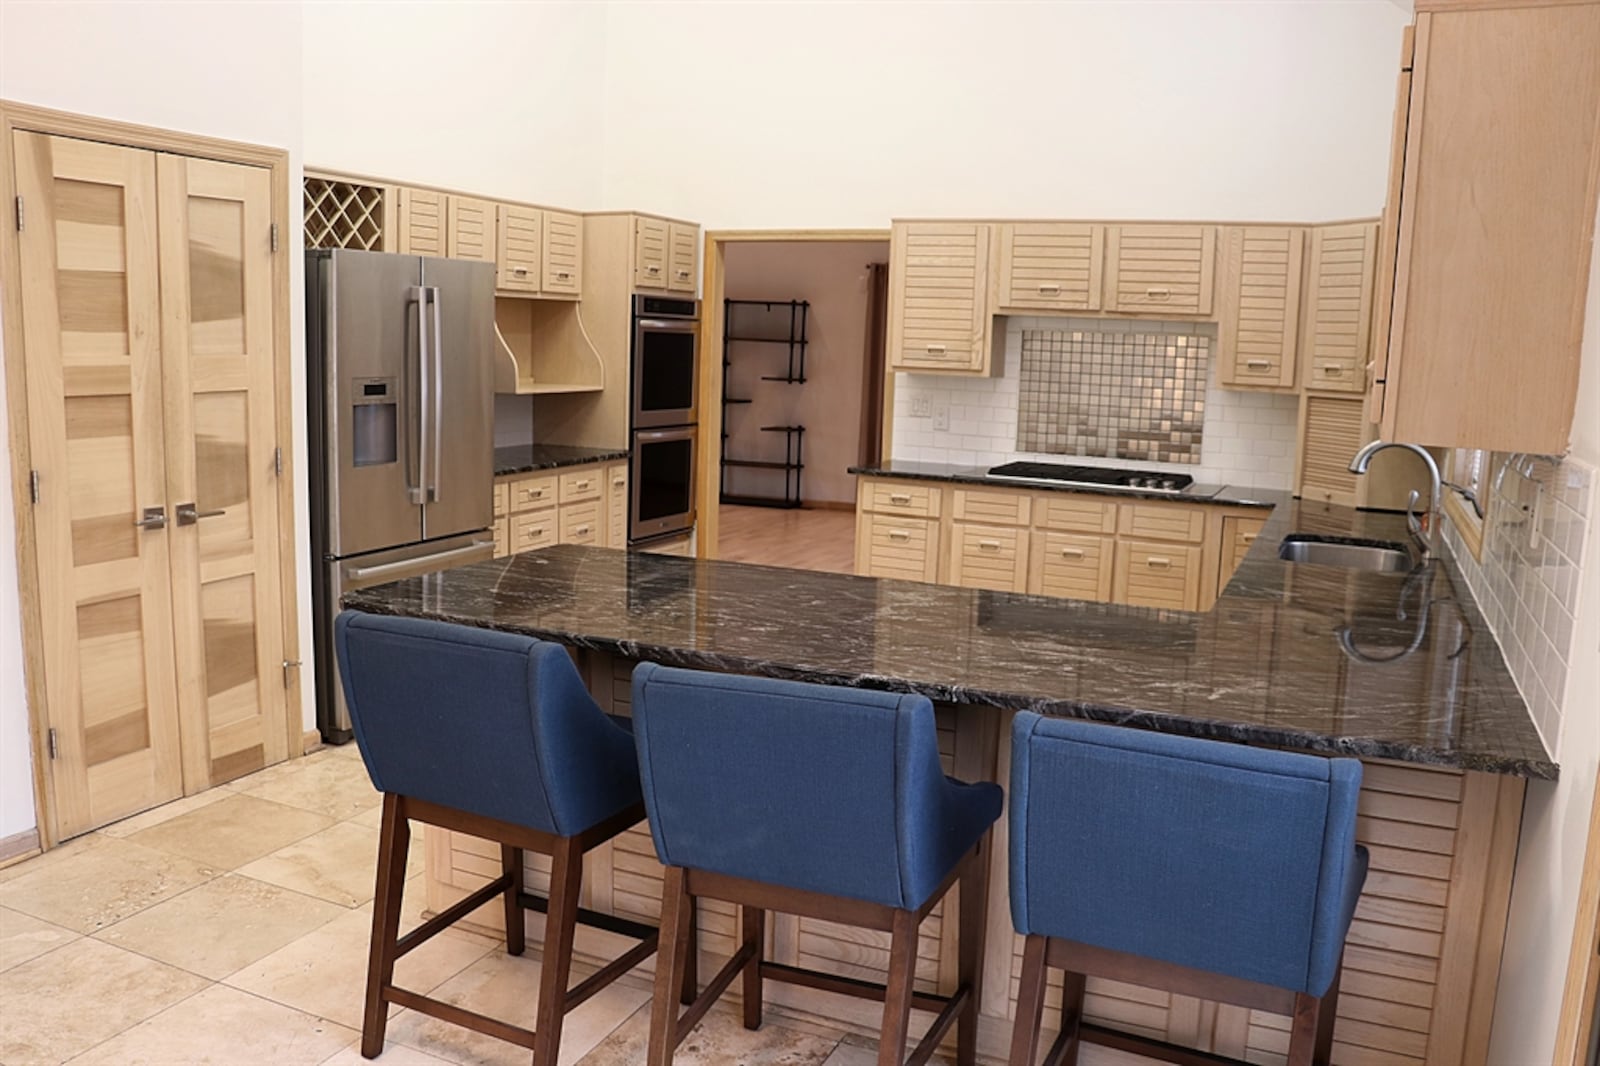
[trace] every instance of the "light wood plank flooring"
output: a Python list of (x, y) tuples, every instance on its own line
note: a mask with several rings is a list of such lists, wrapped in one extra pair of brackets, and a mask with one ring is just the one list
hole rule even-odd
[(785, 509), (724, 505), (720, 507), (718, 555), (724, 560), (831, 572), (854, 573), (854, 511), (814, 509)]

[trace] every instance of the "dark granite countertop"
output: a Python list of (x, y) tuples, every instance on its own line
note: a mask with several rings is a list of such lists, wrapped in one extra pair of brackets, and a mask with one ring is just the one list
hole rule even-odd
[(496, 447), (494, 451), (494, 476), (502, 476), (627, 458), (629, 453), (626, 447), (608, 448), (547, 444), (528, 444)]
[(1227, 504), (1237, 506), (1272, 507), (1289, 498), (1288, 494), (1280, 491), (1228, 486), (1196, 486), (1206, 490), (1206, 495), (1188, 495), (1130, 488), (1027, 481), (989, 477), (987, 468), (905, 460), (889, 460), (874, 465), (849, 467), (848, 473), (858, 475), (986, 485), (1002, 488), (1064, 492), (1185, 502)]
[[(1195, 736), (1543, 778), (1557, 775), (1485, 622), (1447, 561), (1401, 576), (1285, 563), (1275, 557), (1278, 543), (1289, 531), (1405, 542), (1402, 517), (1278, 498), (1268, 523), (1215, 607), (1207, 613), (1167, 611), (587, 547), (560, 546), (350, 593), (344, 603), (358, 610), (438, 619), (513, 631), (633, 658), (854, 686), (923, 693), (936, 700), (1041, 711)], [(1339, 633), (1347, 625), (1352, 653), (1342, 650)]]

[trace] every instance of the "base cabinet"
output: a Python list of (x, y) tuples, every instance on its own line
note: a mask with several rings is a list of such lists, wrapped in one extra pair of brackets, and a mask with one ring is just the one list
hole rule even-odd
[(625, 548), (627, 543), (627, 466), (625, 461), (572, 466), (555, 472), (509, 475), (498, 478), (494, 486), (495, 524), (495, 554), (496, 558), (558, 544), (584, 544)]

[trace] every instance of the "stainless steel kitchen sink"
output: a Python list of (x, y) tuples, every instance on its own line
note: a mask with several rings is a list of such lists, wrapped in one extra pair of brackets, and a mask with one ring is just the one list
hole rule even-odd
[(1284, 538), (1278, 551), (1279, 559), (1300, 564), (1309, 564), (1388, 573), (1403, 573), (1413, 569), (1414, 561), (1404, 545), (1393, 542), (1369, 542), (1353, 543), (1300, 534), (1293, 534)]

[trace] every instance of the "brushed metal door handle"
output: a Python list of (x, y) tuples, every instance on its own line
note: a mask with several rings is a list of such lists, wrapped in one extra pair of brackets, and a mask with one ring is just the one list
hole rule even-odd
[(178, 505), (175, 511), (178, 526), (195, 525), (200, 519), (221, 516), (226, 513), (225, 509), (198, 511), (196, 503), (184, 503)]
[(134, 521), (134, 527), (148, 530), (157, 530), (165, 528), (167, 521), (164, 507), (153, 507), (144, 509), (142, 518)]

